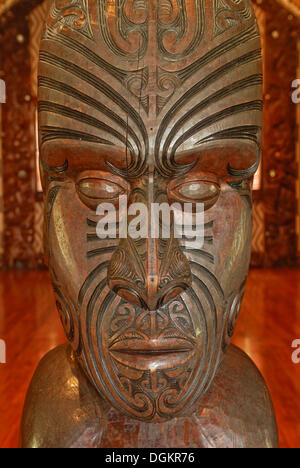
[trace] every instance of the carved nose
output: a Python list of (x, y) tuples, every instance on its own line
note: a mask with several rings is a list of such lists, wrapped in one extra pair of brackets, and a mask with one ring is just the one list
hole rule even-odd
[(121, 241), (119, 246), (113, 255), (110, 262), (108, 270), (108, 283), (111, 290), (131, 304), (142, 308), (146, 310), (156, 310), (181, 294), (192, 285), (192, 275), (188, 261), (182, 252), (176, 239), (172, 239), (165, 241), (160, 240), (150, 241), (143, 239), (136, 241), (130, 238)]

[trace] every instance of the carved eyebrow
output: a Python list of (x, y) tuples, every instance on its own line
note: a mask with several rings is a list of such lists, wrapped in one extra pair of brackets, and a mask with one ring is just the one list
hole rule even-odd
[[(261, 126), (251, 125), (244, 125), (226, 129), (215, 133), (203, 139), (196, 143), (197, 144), (205, 143), (213, 141), (228, 140), (244, 140), (251, 141), (255, 143), (258, 149), (259, 153), (261, 152), (260, 135), (262, 129)], [(260, 154), (259, 154), (256, 162), (250, 167), (246, 169), (241, 170), (235, 169), (231, 167), (230, 162), (227, 166), (227, 170), (229, 174), (234, 177), (248, 178), (254, 175), (258, 168), (260, 163)]]
[(57, 166), (53, 167), (48, 165), (45, 161), (41, 160), (41, 163), (45, 171), (49, 172), (53, 172), (57, 174), (61, 174), (65, 173), (68, 169), (69, 163), (67, 159), (64, 164), (60, 166)]
[[(162, 120), (157, 136), (155, 146), (155, 155), (158, 167), (164, 172), (168, 173), (176, 168), (174, 156), (176, 148), (174, 152), (175, 145), (173, 146), (172, 153), (169, 161), (167, 157), (168, 146), (171, 142), (178, 126), (185, 123), (185, 121), (189, 119), (190, 113), (196, 114), (209, 104), (209, 97), (199, 103), (192, 109), (188, 109), (185, 115), (175, 124), (176, 128), (172, 128), (168, 133), (167, 140), (160, 156), (160, 146), (163, 136), (171, 121), (181, 108), (184, 107), (191, 97), (196, 95), (202, 90), (222, 76), (227, 75), (245, 64), (257, 61), (261, 58), (261, 53), (260, 49), (256, 49), (227, 63), (216, 70), (208, 76), (206, 76), (191, 88), (175, 103)], [(235, 90), (238, 91), (240, 87), (255, 86), (260, 85), (262, 81), (262, 74), (255, 74), (235, 83), (214, 94), (210, 98), (217, 101), (222, 99), (229, 93)], [(208, 118), (204, 123), (208, 125), (210, 122)], [(262, 101), (260, 101), (260, 109), (262, 106)], [(185, 136), (188, 137), (189, 135), (186, 131)], [(220, 114), (220, 119), (224, 116)], [(196, 134), (197, 127), (194, 128)], [(184, 166), (180, 168), (184, 171)], [(180, 142), (184, 139), (181, 137)]]
[(259, 99), (239, 104), (226, 108), (221, 111), (214, 114), (200, 121), (185, 132), (180, 136), (174, 144), (172, 148), (171, 155), (170, 159), (173, 160), (177, 149), (187, 140), (198, 133), (201, 129), (205, 128), (211, 124), (221, 121), (225, 118), (231, 116), (239, 114), (244, 112), (255, 111), (262, 111), (263, 106), (263, 102)]
[(237, 126), (233, 127), (217, 132), (202, 139), (197, 142), (196, 145), (213, 141), (226, 140), (231, 140), (235, 139), (253, 141), (260, 149), (259, 135), (261, 131), (261, 126), (253, 125), (244, 125), (242, 126)]
[[(70, 118), (72, 118), (93, 126), (102, 130), (125, 144), (131, 154), (126, 169), (122, 170), (114, 168), (115, 172), (124, 177), (137, 177), (144, 173), (146, 169), (146, 162), (149, 151), (149, 143), (147, 131), (144, 123), (141, 117), (134, 107), (120, 94), (107, 83), (95, 75), (73, 63), (43, 50), (40, 54), (40, 61), (52, 67), (55, 67), (71, 75), (97, 90), (97, 94), (105, 97), (103, 98), (120, 111), (124, 113), (125, 119), (120, 117), (99, 101), (71, 87), (64, 83), (59, 82), (48, 77), (40, 77), (40, 86), (49, 87), (59, 92), (65, 92), (74, 99), (83, 102), (90, 107), (95, 108), (115, 123), (122, 129), (122, 134), (114, 128), (95, 118), (78, 111), (68, 109), (58, 104), (53, 103), (41, 102), (46, 112), (55, 112)], [(132, 121), (141, 135), (141, 138), (135, 132), (134, 127), (131, 126)], [(138, 151), (134, 151), (132, 144), (133, 141)], [(143, 141), (143, 150), (140, 142)]]
[(114, 112), (98, 100), (84, 93), (65, 83), (53, 79), (40, 76), (38, 80), (39, 87), (45, 87), (49, 89), (55, 90), (74, 98), (88, 105), (94, 109), (99, 111), (110, 119), (116, 123), (122, 128), (127, 129), (128, 135), (132, 138), (141, 154), (141, 148), (140, 141), (136, 134), (131, 127), (127, 125), (127, 122)]
[[(72, 141), (72, 140), (76, 141), (100, 144), (98, 145), (111, 146), (117, 149), (116, 145), (109, 141), (99, 137), (83, 132), (61, 127), (51, 126), (41, 126), (40, 129), (42, 144), (43, 145), (49, 142), (57, 140)], [(123, 177), (126, 173), (126, 178), (133, 179), (140, 177), (133, 170), (131, 173), (130, 167), (118, 168), (104, 158), (103, 162), (109, 170), (109, 171)], [(41, 161), (44, 169), (48, 172), (53, 172), (57, 174), (61, 174), (67, 171), (70, 165), (70, 158), (66, 157), (65, 164), (58, 166), (54, 166), (48, 165), (41, 157)], [(83, 152), (80, 158), (84, 158), (85, 153)]]
[(109, 145), (114, 146), (113, 143), (105, 139), (83, 132), (60, 127), (50, 126), (45, 125), (40, 127), (42, 145), (47, 142), (60, 139), (67, 140), (74, 140), (97, 143), (105, 145)]
[(256, 172), (259, 166), (260, 162), (260, 155), (257, 160), (250, 168), (242, 170), (240, 170), (232, 168), (230, 164), (228, 164), (227, 169), (228, 172), (231, 176), (239, 178), (248, 178), (253, 176)]
[[(236, 92), (238, 92), (245, 88), (262, 84), (262, 74), (255, 74), (234, 82), (209, 96), (205, 99), (200, 102), (186, 113), (185, 115), (178, 120), (167, 137), (163, 147), (163, 154), (166, 154), (168, 150), (174, 136), (183, 128), (187, 121), (191, 119), (200, 112), (212, 105), (212, 103), (217, 102)], [(199, 144), (198, 141), (195, 145)]]

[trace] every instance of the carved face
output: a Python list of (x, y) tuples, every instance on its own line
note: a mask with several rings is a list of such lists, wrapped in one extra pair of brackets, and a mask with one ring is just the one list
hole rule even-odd
[[(259, 163), (261, 116), (261, 73), (260, 44), (254, 15), (248, 1), (160, 0), (139, 1), (103, 0), (55, 0), (51, 9), (41, 47), (39, 82), (39, 105), (41, 162), (46, 204), (46, 246), (58, 307), (65, 330), (83, 368), (100, 393), (118, 409), (144, 421), (164, 421), (189, 409), (209, 388), (233, 332), (243, 293), (249, 264), (251, 241), (251, 179)], [(205, 208), (204, 245), (197, 249), (188, 248), (185, 238), (132, 238), (100, 239), (96, 232), (97, 221), (96, 208), (101, 202), (114, 204), (120, 222), (125, 216), (118, 197), (128, 195), (128, 211), (134, 202), (150, 207), (151, 203), (203, 203)], [(151, 224), (148, 219), (142, 219), (140, 225)]]

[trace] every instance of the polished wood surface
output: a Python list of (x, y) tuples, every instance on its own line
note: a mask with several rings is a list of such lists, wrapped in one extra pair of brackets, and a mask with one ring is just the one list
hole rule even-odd
[(0, 364), (0, 447), (16, 447), (18, 443), (18, 438), (20, 419), (26, 391), (38, 362), (52, 348), (65, 341), (65, 336), (57, 314), (52, 290), (47, 272), (24, 272), (1, 272), (0, 277), (0, 337), (6, 341), (7, 353), (7, 365)]
[[(299, 397), (300, 365), (293, 364), (291, 357), (293, 350), (290, 345), (294, 339), (300, 339), (300, 270), (251, 270), (249, 277), (244, 301), (233, 342), (243, 349), (253, 359), (265, 378), (270, 390), (275, 408), (279, 429), (280, 443), (282, 448), (300, 448), (300, 402)], [(0, 338), (5, 340), (7, 345), (7, 365), (0, 364), (0, 448), (17, 447), (19, 426), (25, 394), (33, 373), (40, 359), (51, 349), (65, 341), (64, 333), (58, 319), (51, 287), (47, 272), (0, 272)]]
[[(128, 417), (147, 423), (165, 422), (183, 416), (187, 408), (194, 408), (212, 383), (222, 357), (231, 339), (244, 290), (250, 260), (252, 225), (251, 178), (259, 167), (263, 102), (261, 44), (255, 16), (249, 0), (206, 2), (202, 0), (165, 1), (91, 0), (74, 9), (71, 0), (55, 0), (47, 18), (40, 46), (38, 117), (41, 177), (45, 201), (45, 245), (58, 311), (62, 319), (67, 337), (85, 374), (110, 405)], [(39, 392), (39, 384), (29, 389), (24, 409), (23, 442), (31, 440), (35, 447), (41, 433), (33, 421), (39, 401), (31, 397)], [(201, 222), (196, 216), (184, 219), (184, 236), (178, 232), (182, 210), (188, 210), (195, 212), (197, 207), (205, 209), (204, 238), (197, 234), (197, 242), (189, 242), (190, 229)], [(244, 425), (250, 430), (243, 445), (252, 446), (250, 418), (257, 412), (250, 406), (235, 430), (231, 427), (237, 420), (234, 413), (224, 431), (235, 435), (236, 445), (240, 444)], [(57, 421), (51, 422), (51, 409), (46, 410), (34, 420), (46, 422), (48, 442), (54, 433), (61, 442)], [(262, 421), (273, 421), (263, 429), (264, 442), (254, 430), (257, 446), (275, 440), (273, 418), (261, 417)], [(49, 400), (62, 390), (65, 367), (53, 377), (53, 387), (47, 392)], [(252, 393), (256, 406), (265, 387), (259, 380)], [(236, 405), (243, 407), (245, 393), (237, 391)], [(49, 373), (42, 367), (46, 374), (34, 380), (48, 383)], [(168, 208), (174, 203), (176, 207), (171, 222)], [(160, 218), (154, 211), (168, 207)], [(61, 408), (63, 421), (69, 413)], [(141, 434), (141, 447), (148, 442)], [(214, 438), (214, 426), (209, 437)]]

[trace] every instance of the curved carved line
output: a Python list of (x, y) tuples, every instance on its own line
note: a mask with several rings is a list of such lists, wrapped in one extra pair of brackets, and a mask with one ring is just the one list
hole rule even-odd
[[(69, 118), (81, 122), (98, 129), (103, 131), (113, 136), (120, 141), (125, 145), (126, 143), (133, 159), (134, 149), (131, 143), (127, 140), (125, 136), (121, 134), (116, 130), (104, 123), (99, 120), (84, 113), (67, 107), (62, 105), (46, 101), (39, 101), (38, 108), (39, 112), (46, 112), (55, 114)], [(112, 141), (110, 144), (113, 145)]]
[(50, 173), (50, 172), (54, 172), (58, 174), (62, 174), (66, 171), (67, 171), (69, 164), (67, 159), (64, 164), (61, 166), (53, 167), (48, 165), (45, 161), (41, 160), (41, 163), (42, 165), (45, 170), (46, 171)]
[(214, 275), (206, 268), (202, 265), (198, 264), (195, 262), (191, 261), (190, 264), (201, 272), (201, 277), (202, 275), (204, 276), (211, 281), (221, 298), (222, 300), (223, 302), (225, 297), (222, 287)]
[[(257, 60), (261, 57), (260, 49), (258, 49), (242, 56), (224, 65), (216, 70), (199, 82), (197, 83), (184, 94), (171, 108), (163, 118), (157, 134), (155, 145), (155, 157), (157, 166), (164, 175), (170, 175), (174, 170), (172, 167), (164, 166), (164, 161), (160, 161), (159, 154), (160, 143), (163, 135), (172, 119), (185, 104), (197, 94), (214, 82), (237, 67)], [(184, 172), (185, 168), (180, 167)]]
[[(139, 43), (138, 51), (131, 53), (120, 48), (112, 37), (108, 23), (107, 0), (99, 0), (100, 28), (104, 42), (111, 52), (120, 57), (128, 59), (139, 59), (143, 58), (147, 50), (148, 42), (148, 38), (147, 19), (144, 23), (136, 24), (130, 21), (125, 12), (125, 4), (124, 0), (116, 0), (116, 22), (118, 31), (123, 40), (127, 41), (129, 32), (138, 32), (142, 38), (142, 43)], [(124, 29), (124, 24), (126, 25)]]
[(65, 36), (60, 36), (56, 34), (49, 34), (50, 38), (56, 42), (61, 44), (65, 47), (69, 48), (74, 51), (80, 54), (89, 60), (100, 68), (104, 69), (107, 72), (120, 82), (123, 83), (130, 72), (114, 67), (111, 63), (107, 62), (101, 57), (84, 45)]
[(182, 117), (175, 124), (166, 139), (163, 149), (163, 154), (167, 154), (171, 142), (175, 135), (179, 133), (181, 127), (194, 116), (198, 113), (211, 105), (228, 96), (243, 89), (262, 84), (262, 79), (263, 79), (261, 74), (256, 74), (243, 79), (239, 80), (220, 90), (209, 96), (191, 109)]
[(114, 253), (117, 247), (117, 246), (118, 245), (104, 248), (100, 248), (88, 251), (87, 254), (87, 258), (92, 258), (98, 256), (100, 256), (107, 253)]
[(215, 262), (214, 255), (210, 254), (210, 253), (205, 251), (205, 250), (196, 249), (188, 248), (181, 246), (183, 247), (181, 247), (184, 252), (192, 252), (203, 257), (206, 260), (210, 262), (208, 263), (214, 264)]
[(205, 284), (200, 278), (193, 274), (193, 279), (197, 284), (206, 298), (209, 304), (210, 304), (211, 310), (213, 312), (214, 320), (214, 329), (215, 339), (216, 341), (218, 335), (217, 322), (218, 319), (216, 305), (212, 296), (208, 288)]
[[(107, 270), (109, 264), (109, 260), (98, 265), (88, 276), (84, 282), (79, 292), (78, 296), (78, 300), (79, 306), (82, 306), (83, 301), (85, 296), (86, 295), (91, 284), (101, 271), (106, 270)], [(107, 284), (107, 279), (106, 282)]]
[[(142, 174), (143, 174), (146, 169), (146, 162), (149, 151), (149, 143), (147, 131), (144, 123), (137, 111), (118, 93), (109, 86), (104, 81), (78, 66), (54, 55), (47, 52), (42, 52), (40, 56), (41, 62), (45, 62), (70, 73), (86, 82), (102, 93), (124, 111), (135, 123), (141, 132), (145, 146), (145, 154), (144, 159), (138, 160), (136, 161), (132, 176), (133, 177), (137, 177)], [(122, 172), (122, 176), (127, 177), (128, 175), (126, 171), (121, 171), (113, 167), (117, 173)]]
[(139, 158), (142, 150), (139, 139), (135, 133), (132, 128), (127, 125), (127, 122), (114, 112), (106, 106), (99, 101), (93, 98), (62, 82), (51, 79), (52, 78), (39, 77), (39, 87), (47, 87), (45, 88), (56, 90), (64, 94), (66, 94), (82, 102), (99, 111), (118, 124), (124, 131), (128, 131), (128, 135), (130, 135), (134, 141), (136, 145), (139, 150)]
[(202, 68), (209, 63), (220, 57), (226, 53), (234, 49), (238, 46), (247, 42), (255, 38), (259, 39), (259, 35), (256, 26), (253, 26), (247, 30), (243, 33), (239, 35), (232, 38), (211, 50), (201, 58), (197, 60), (187, 67), (176, 73), (178, 77), (183, 83), (189, 79), (193, 75)]
[(170, 159), (176, 164), (174, 158), (175, 154), (177, 150), (185, 141), (193, 136), (206, 127), (219, 121), (229, 116), (241, 113), (245, 111), (261, 111), (263, 106), (262, 100), (255, 100), (229, 107), (220, 112), (215, 113), (215, 114), (201, 121), (183, 134), (177, 140), (174, 144), (171, 153)]
[(159, 20), (160, 13), (159, 9), (164, 7), (164, 5), (159, 5), (157, 9), (157, 40), (159, 51), (165, 60), (176, 61), (180, 59), (186, 58), (192, 54), (199, 45), (203, 37), (205, 20), (205, 10), (203, 0), (196, 0), (195, 10), (196, 8), (196, 16), (195, 20), (196, 28), (193, 38), (185, 50), (179, 53), (170, 53), (165, 47), (163, 41), (163, 37), (166, 32), (174, 31), (177, 35), (177, 43), (183, 38), (186, 33), (188, 20), (185, 2), (184, 0), (177, 0), (179, 11), (177, 16), (172, 23), (169, 23), (165, 25)]
[(61, 43), (65, 47), (70, 49), (78, 53), (93, 63), (100, 68), (104, 70), (112, 76), (124, 86), (139, 102), (141, 101), (142, 106), (147, 113), (148, 109), (148, 96), (141, 97), (132, 91), (131, 86), (132, 81), (139, 80), (143, 83), (143, 90), (148, 82), (149, 74), (148, 67), (146, 67), (129, 71), (114, 67), (113, 65), (107, 62), (102, 58), (87, 47), (66, 37), (55, 34), (51, 38), (53, 41)]
[(232, 168), (230, 164), (228, 164), (227, 169), (229, 174), (235, 177), (240, 177), (245, 178), (253, 176), (256, 172), (259, 166), (260, 162), (260, 157), (258, 157), (258, 159), (250, 168), (241, 170)]
[[(116, 146), (109, 141), (99, 137), (82, 132), (59, 127), (51, 126), (40, 126), (41, 138), (41, 143), (43, 146), (46, 142), (60, 139), (73, 140), (77, 140), (113, 146)], [(66, 161), (65, 165), (61, 167), (46, 169), (49, 168), (43, 160), (42, 165), (46, 170), (58, 172), (64, 172), (68, 167), (68, 162)]]
[(238, 139), (242, 140), (244, 139), (252, 141), (260, 148), (260, 143), (258, 140), (258, 136), (261, 131), (261, 127), (253, 125), (242, 125), (244, 126), (233, 127), (217, 132), (202, 139), (197, 142), (196, 145), (207, 142), (231, 139)]

